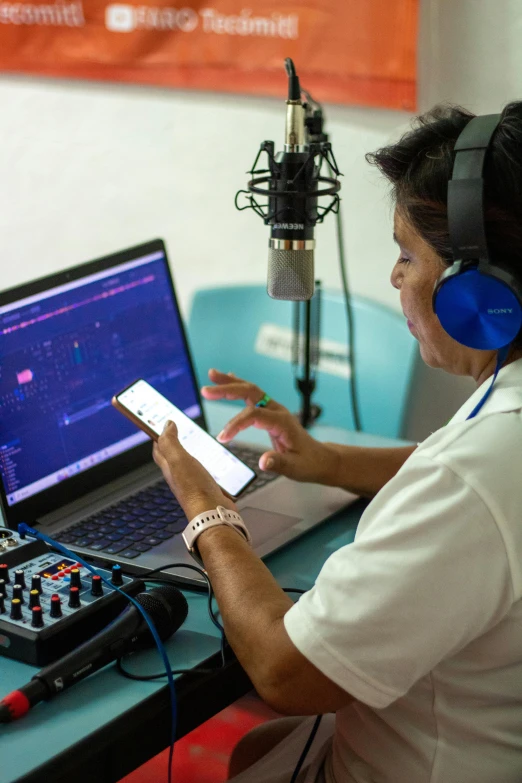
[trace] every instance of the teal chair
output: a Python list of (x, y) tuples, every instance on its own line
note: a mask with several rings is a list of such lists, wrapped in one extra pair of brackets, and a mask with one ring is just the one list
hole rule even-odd
[[(249, 285), (202, 289), (195, 292), (189, 316), (188, 333), (200, 386), (208, 382), (208, 369), (214, 367), (250, 380), (295, 413), (300, 409), (301, 399), (296, 389), (290, 351), (293, 331), (293, 303), (270, 299), (263, 285)], [(397, 438), (402, 435), (405, 406), (413, 367), (419, 352), (402, 316), (390, 308), (359, 296), (352, 299), (354, 325), (356, 368), (356, 383), (362, 427), (365, 432)], [(348, 372), (347, 325), (346, 311), (342, 293), (324, 290), (322, 294), (321, 315), (321, 363), (316, 376), (317, 384), (312, 400), (322, 407), (321, 424), (354, 429)]]

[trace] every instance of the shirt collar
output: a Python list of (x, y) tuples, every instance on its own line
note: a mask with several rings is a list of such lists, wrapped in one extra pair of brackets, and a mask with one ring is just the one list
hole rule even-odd
[[(522, 357), (502, 368), (499, 372), (490, 396), (478, 413), (477, 418), (486, 414), (504, 412), (515, 410), (522, 408)], [(493, 378), (489, 377), (471, 396), (460, 408), (448, 423), (457, 423), (465, 421), (483, 396), (491, 384)]]

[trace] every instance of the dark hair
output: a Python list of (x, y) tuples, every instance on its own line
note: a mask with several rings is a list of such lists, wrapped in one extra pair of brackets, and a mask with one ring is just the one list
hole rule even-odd
[[(438, 254), (449, 265), (453, 260), (449, 239), (447, 215), (447, 186), (452, 174), (454, 158), (453, 150), (456, 140), (473, 115), (461, 107), (446, 105), (438, 105), (428, 112), (416, 118), (411, 129), (396, 143), (368, 154), (366, 158), (369, 163), (376, 165), (392, 185), (392, 192), (397, 207), (409, 221), (417, 232)], [(505, 268), (522, 280), (522, 102), (512, 102), (504, 108), (485, 163), (485, 226), (490, 256), (495, 263)]]

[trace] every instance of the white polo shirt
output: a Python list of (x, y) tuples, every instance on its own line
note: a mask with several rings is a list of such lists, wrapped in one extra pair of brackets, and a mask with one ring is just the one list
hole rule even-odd
[(522, 359), (501, 370), (489, 399), (474, 420), (465, 421), (492, 381), (486, 380), (448, 424), (423, 442), (395, 476), (376, 496), (361, 518), (354, 543), (335, 552), (324, 565), (313, 588), (285, 615), (285, 627), (295, 645), (316, 667), (356, 698), (349, 706), (338, 712), (332, 753), (326, 765), (327, 783), (522, 783)]

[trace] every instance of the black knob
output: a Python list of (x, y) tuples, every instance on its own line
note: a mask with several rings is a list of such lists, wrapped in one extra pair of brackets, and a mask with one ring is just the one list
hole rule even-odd
[(50, 616), (53, 618), (58, 618), (62, 616), (61, 599), (59, 595), (56, 593), (51, 596)]
[(3, 595), (0, 595), (0, 614), (3, 614), (5, 611), (5, 600)]
[(41, 580), (41, 576), (38, 574), (34, 574), (31, 579), (31, 590), (38, 590), (38, 594), (42, 594), (43, 592)]
[(43, 627), (44, 623), (43, 618), (42, 606), (34, 606), (32, 609), (32, 615), (31, 626), (38, 628)]
[(0, 595), (3, 596), (7, 596), (7, 588), (6, 583), (4, 579), (0, 579)]
[(119, 586), (123, 584), (123, 577), (120, 565), (116, 564), (112, 566), (112, 574), (111, 581), (114, 585)]
[(40, 595), (38, 591), (39, 590), (31, 590), (29, 596), (29, 606), (31, 609), (35, 607), (39, 607), (40, 605)]
[(24, 588), (26, 587), (25, 577), (25, 573), (23, 570), (19, 569), (20, 570), (16, 570), (14, 576), (15, 576), (14, 580), (15, 584), (20, 585)]
[(14, 620), (18, 620), (22, 619), (22, 604), (19, 598), (13, 598), (11, 602), (10, 618)]
[(15, 599), (19, 599), (22, 604), (24, 603), (23, 590), (22, 586), (19, 584), (15, 584), (13, 587), (13, 591), (12, 598)]
[(103, 585), (102, 580), (100, 575), (96, 574), (92, 578), (92, 587), (91, 592), (93, 596), (103, 596)]
[(3, 579), (6, 583), (10, 583), (10, 581), (8, 565), (4, 563), (0, 563), (0, 579)]
[(81, 577), (79, 568), (75, 568), (71, 569), (70, 576), (70, 587), (76, 587), (81, 590), (82, 586)]
[(71, 586), (69, 593), (69, 599), (68, 606), (72, 608), (78, 608), (81, 606), (79, 590), (78, 586)]

